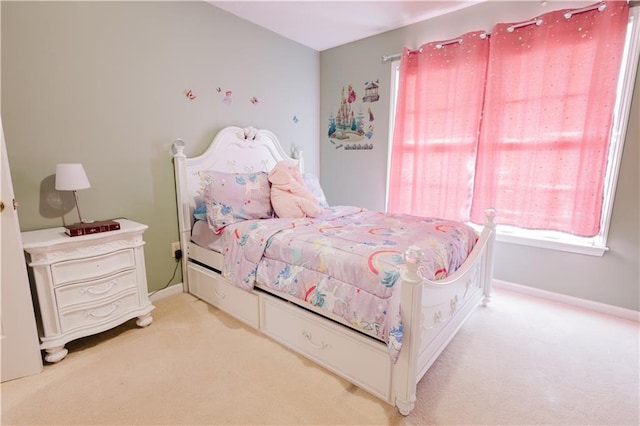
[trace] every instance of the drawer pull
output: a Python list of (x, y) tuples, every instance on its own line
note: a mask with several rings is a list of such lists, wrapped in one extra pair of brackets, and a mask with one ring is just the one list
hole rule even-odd
[(314, 342), (313, 343), (313, 339), (310, 333), (303, 329), (302, 333), (303, 335), (311, 345), (317, 349), (321, 350), (330, 347), (330, 344), (328, 344), (323, 341), (322, 340), (319, 344)]
[(117, 303), (113, 303), (106, 312), (100, 312), (97, 310), (90, 311), (87, 315), (94, 318), (104, 318), (109, 316), (117, 309), (118, 305)]
[(83, 295), (85, 292), (93, 295), (101, 295), (107, 293), (116, 285), (117, 285), (117, 280), (113, 280), (108, 283), (108, 285), (103, 289), (97, 289), (94, 287), (86, 289), (82, 289), (81, 292)]
[(216, 296), (220, 299), (225, 299), (227, 296), (227, 294), (219, 291), (218, 289), (214, 289), (214, 292)]
[(455, 313), (457, 309), (458, 301), (458, 297), (456, 294), (455, 296), (450, 302), (451, 311), (451, 315), (452, 317)]

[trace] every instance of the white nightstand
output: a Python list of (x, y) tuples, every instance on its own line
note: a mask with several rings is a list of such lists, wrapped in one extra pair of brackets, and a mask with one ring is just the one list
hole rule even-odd
[(31, 283), (37, 294), (37, 308), (41, 349), (46, 350), (45, 360), (52, 363), (62, 360), (68, 352), (64, 345), (71, 340), (105, 331), (136, 317), (138, 326), (145, 327), (152, 322), (151, 312), (154, 308), (148, 297), (142, 235), (148, 226), (119, 218), (120, 230), (75, 237), (66, 236), (64, 227), (22, 232), (22, 239), (30, 274)]

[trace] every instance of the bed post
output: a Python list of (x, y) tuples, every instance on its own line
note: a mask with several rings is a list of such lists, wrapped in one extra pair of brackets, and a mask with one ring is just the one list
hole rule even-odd
[(402, 273), (401, 290), (401, 306), (400, 311), (402, 318), (403, 325), (402, 346), (399, 357), (393, 368), (393, 394), (395, 398), (395, 403), (402, 415), (406, 416), (412, 411), (415, 405), (418, 379), (417, 367), (420, 345), (420, 337), (422, 298), (422, 280), (418, 273), (418, 266), (422, 259), (422, 253), (416, 247), (410, 247), (405, 254), (406, 268)]
[(494, 249), (496, 234), (496, 225), (494, 221), (496, 214), (496, 209), (490, 208), (485, 210), (486, 220), (485, 228), (490, 230), (491, 234), (488, 240), (482, 267), (483, 273), (484, 274), (482, 278), (483, 282), (483, 293), (482, 306), (487, 306), (491, 298), (491, 293), (493, 273)]
[(302, 146), (298, 146), (294, 145), (293, 147), (292, 145), (292, 159), (297, 160), (299, 171), (300, 169), (300, 173), (304, 173), (304, 161), (303, 150)]
[(178, 207), (178, 219), (180, 246), (182, 251), (181, 267), (182, 271), (183, 291), (188, 293), (187, 254), (191, 224), (190, 211), (187, 183), (186, 156), (184, 153), (184, 142), (180, 139), (176, 139), (173, 144), (174, 159), (174, 170), (176, 185), (176, 195)]

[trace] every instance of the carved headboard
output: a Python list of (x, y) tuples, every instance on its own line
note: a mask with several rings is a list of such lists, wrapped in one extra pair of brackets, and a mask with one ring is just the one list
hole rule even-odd
[(296, 160), (287, 155), (277, 138), (272, 132), (263, 129), (259, 130), (252, 127), (242, 128), (233, 126), (222, 129), (215, 137), (204, 153), (197, 157), (187, 158), (184, 152), (184, 142), (179, 139), (173, 143), (174, 157), (174, 164), (176, 184), (180, 233), (190, 231), (193, 223), (193, 213), (200, 200), (201, 183), (199, 172), (205, 170), (212, 170), (230, 173), (269, 172), (278, 161), (285, 160), (296, 162), (303, 172), (303, 160), (300, 154)]

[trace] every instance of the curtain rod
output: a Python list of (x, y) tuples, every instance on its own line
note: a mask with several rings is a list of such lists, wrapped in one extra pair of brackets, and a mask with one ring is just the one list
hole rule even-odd
[[(440, 49), (448, 45), (453, 44), (462, 44), (463, 40), (462, 38), (455, 38), (453, 39), (445, 40), (439, 42), (435, 45), (436, 49)], [(402, 53), (391, 55), (383, 55), (380, 60), (384, 63), (385, 62), (394, 61), (400, 59), (402, 55)], [(490, 33), (485, 32), (478, 36), (482, 39), (486, 38)], [(420, 48), (408, 51), (409, 53), (418, 52), (422, 52), (422, 46)]]
[(462, 44), (463, 39), (461, 38), (456, 38), (458, 39), (453, 39), (441, 42), (435, 45), (437, 46), (434, 46), (438, 49), (440, 49), (447, 45), (456, 43), (458, 44)]
[(524, 22), (516, 24), (513, 24), (507, 27), (507, 32), (512, 33), (515, 29), (519, 28), (534, 24), (539, 27), (543, 22), (542, 18), (537, 18), (529, 21)]
[(396, 54), (390, 55), (383, 55), (381, 58), (381, 62), (383, 63), (391, 61), (395, 61), (401, 58), (402, 54), (400, 53)]
[(565, 19), (569, 19), (574, 15), (572, 14), (577, 14), (597, 9), (600, 13), (606, 9), (606, 4), (605, 2), (601, 2), (601, 3), (586, 7), (580, 9), (576, 9), (568, 11), (564, 14)]
[[(564, 15), (565, 19), (570, 19), (573, 15), (597, 9), (600, 13), (606, 9), (606, 4), (603, 0), (603, 2), (582, 8), (567, 11)], [(517, 24), (513, 24), (506, 28), (508, 32), (512, 32), (516, 29), (522, 27), (533, 24), (540, 26), (543, 22), (542, 18), (535, 18), (535, 19)], [(382, 63), (393, 61), (400, 59), (403, 53), (397, 53), (399, 54), (388, 55), (384, 55), (380, 58)], [(446, 45), (456, 43), (462, 43), (462, 39), (460, 38), (439, 42), (435, 47), (439, 49)], [(631, 7), (636, 6), (638, 2), (634, 1), (629, 3)], [(485, 32), (480, 38), (483, 38), (490, 34)], [(421, 48), (410, 51), (411, 52), (420, 51)]]

